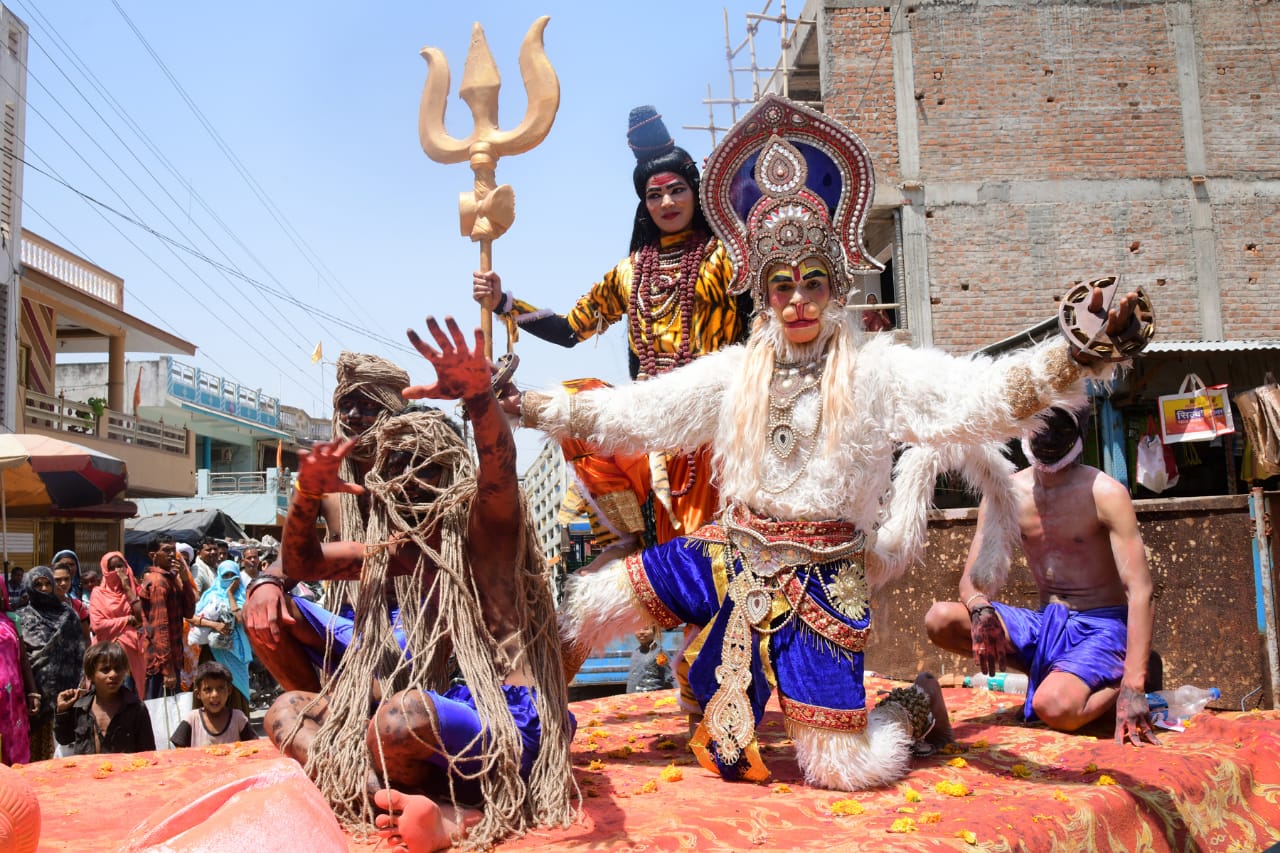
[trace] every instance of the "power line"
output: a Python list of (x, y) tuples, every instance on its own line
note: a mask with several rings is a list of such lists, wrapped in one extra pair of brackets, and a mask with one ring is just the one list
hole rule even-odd
[[(14, 86), (6, 80), (6, 84), (24, 101), (25, 108), (46, 122), (55, 134), (90, 170), (99, 180), (116, 194), (130, 211), (136, 215), (132, 208), (105, 178), (43, 113), (31, 103), (29, 99)], [(154, 264), (172, 281), (206, 311), (213, 313), (212, 309), (202, 301), (189, 289), (166, 269), (143, 251), (144, 256)], [(166, 249), (177, 258), (182, 265), (207, 287), (212, 291), (216, 292), (188, 263), (175, 252), (171, 246), (166, 245)], [(15, 156), (18, 160), (34, 170), (70, 187), (61, 177), (38, 167), (23, 159)], [(273, 341), (267, 339), (266, 343), (274, 349), (291, 369), (298, 370), (297, 366), (292, 363), (287, 355), (275, 345)], [(43, 161), (39, 154), (31, 150), (23, 138), (22, 143), (24, 150), (29, 151)], [(265, 354), (251, 343), (247, 346), (265, 359)], [(307, 382), (316, 381), (314, 377), (310, 377), (306, 372), (299, 371), (300, 375), (307, 377)], [(130, 244), (142, 253), (142, 249), (130, 240)], [(119, 169), (119, 164), (112, 160), (113, 164)], [(84, 132), (83, 127), (76, 122), (77, 126)], [(116, 228), (117, 232), (122, 236), (126, 236)], [(55, 98), (55, 103), (62, 106)], [(54, 168), (50, 165), (50, 169)]]
[[(53, 232), (66, 244), (91, 263), (96, 262), (67, 235), (60, 230), (56, 224), (29, 203), (23, 201), (24, 209), (34, 214), (44, 222), (49, 225)], [(156, 318), (158, 324), (163, 326), (175, 336), (182, 336), (165, 317), (135, 295), (133, 298)], [(214, 357), (205, 351), (202, 355), (224, 376), (233, 380), (246, 387), (255, 387), (236, 379), (232, 373)]]
[[(37, 76), (31, 73), (29, 69), (25, 69), (27, 72), (28, 78), (34, 81), (46, 92), (56, 105), (62, 109), (72, 121), (94, 144), (98, 149), (117, 169), (121, 173), (134, 189), (138, 191), (175, 230), (185, 239), (189, 242), (194, 242), (170, 216), (162, 209), (155, 202), (120, 165), (102, 145), (98, 141), (94, 135), (90, 134), (86, 128), (75, 118), (67, 108)], [(143, 169), (155, 180), (155, 176), (124, 141), (106, 121), (93, 105), (84, 95), (82, 91), (75, 84), (62, 70), (50, 56), (50, 60), (77, 93), (103, 122), (117, 139), (134, 158)], [(296, 336), (301, 336), (302, 332), (276, 305), (272, 304), (272, 307), (283, 322), (291, 328)], [(235, 288), (241, 297), (246, 298), (249, 296), (237, 284), (224, 273), (222, 273), (223, 277), (231, 286)], [(198, 223), (194, 223), (204, 236), (217, 248), (217, 246)], [(176, 206), (176, 199), (160, 184), (161, 189)], [(297, 344), (296, 337), (291, 340), (300, 352), (305, 353), (301, 346)], [(47, 122), (48, 118), (37, 111), (37, 114)], [(276, 351), (283, 357), (286, 355), (276, 347)], [(119, 192), (115, 194), (124, 201)], [(135, 212), (130, 205), (130, 212)], [(226, 253), (222, 252), (223, 256), (226, 257)], [(156, 181), (158, 185), (160, 181)]]
[(385, 345), (412, 354), (417, 352), (405, 344), (354, 324), (340, 317), (307, 305), (292, 295), (273, 289), (268, 285), (251, 277), (237, 269), (227, 266), (195, 249), (153, 228), (142, 221), (119, 210), (72, 185), (58, 176), (50, 173), (27, 161), (17, 158), (32, 169), (60, 184), (89, 203), (103, 209), (151, 234), (165, 243), (233, 276), (242, 280), (264, 293), (310, 311), (320, 317)]
[[(129, 16), (116, 0), (111, 0), (113, 6), (216, 144), (285, 234), (316, 272), (321, 281), (353, 312), (361, 311), (358, 300), (354, 306), (347, 298), (350, 294), (325, 266), (320, 258), (265, 191), (199, 108)], [(366, 312), (365, 317), (370, 323), (375, 321)]]

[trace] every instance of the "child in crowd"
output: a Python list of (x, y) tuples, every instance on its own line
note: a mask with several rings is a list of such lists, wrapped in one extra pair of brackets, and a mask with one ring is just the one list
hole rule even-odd
[(155, 743), (149, 714), (135, 693), (124, 684), (130, 672), (125, 650), (115, 642), (98, 642), (89, 648), (84, 655), (84, 671), (92, 686), (88, 691), (77, 688), (62, 691), (57, 696), (55, 730), (57, 741), (65, 747), (68, 754), (131, 753), (155, 750)]
[(656, 625), (647, 625), (634, 633), (640, 645), (632, 652), (626, 690), (628, 693), (653, 691), (670, 688), (674, 685), (674, 676), (670, 663), (670, 657), (662, 648), (659, 632)]
[(193, 677), (196, 696), (202, 706), (191, 711), (186, 720), (180, 723), (170, 738), (170, 742), (176, 747), (200, 747), (256, 739), (256, 735), (246, 715), (242, 711), (227, 706), (232, 683), (232, 674), (225, 665), (215, 662), (205, 662), (198, 667)]

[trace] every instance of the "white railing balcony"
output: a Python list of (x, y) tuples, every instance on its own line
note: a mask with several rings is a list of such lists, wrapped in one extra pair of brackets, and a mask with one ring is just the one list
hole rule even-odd
[(123, 308), (124, 280), (32, 232), (23, 230), (21, 246), (21, 261), (24, 266), (42, 273), (54, 279), (118, 308)]
[(87, 403), (68, 399), (61, 395), (56, 397), (25, 389), (24, 420), (28, 426), (53, 431), (69, 433), (72, 441), (77, 434), (184, 456), (188, 455), (188, 431), (184, 428), (167, 425), (162, 421), (151, 421), (106, 409), (99, 418)]

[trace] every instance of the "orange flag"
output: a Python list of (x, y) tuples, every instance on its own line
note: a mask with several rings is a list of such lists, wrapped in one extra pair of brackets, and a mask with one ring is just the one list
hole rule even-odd
[(311, 356), (311, 363), (317, 363), (321, 361), (323, 357), (322, 342), (318, 342)]
[(138, 371), (133, 394), (133, 413), (136, 418), (141, 402), (141, 386), (142, 368), (140, 367)]
[(282, 470), (283, 467), (282, 462), (283, 447), (282, 449), (282, 440), (278, 439), (277, 441), (276, 458), (276, 466), (277, 470)]

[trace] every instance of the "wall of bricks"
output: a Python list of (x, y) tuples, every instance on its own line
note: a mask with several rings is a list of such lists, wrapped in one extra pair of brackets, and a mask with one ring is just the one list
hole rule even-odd
[(1221, 224), (1216, 235), (1216, 253), (1219, 276), (1223, 289), (1222, 298), (1225, 332), (1230, 339), (1280, 339), (1280, 299), (1277, 295), (1280, 270), (1280, 199), (1241, 199), (1214, 205), (1214, 221)]
[(1197, 3), (1192, 7), (1200, 57), (1199, 79), (1209, 175), (1241, 178), (1280, 179), (1280, 4), (1250, 0), (1217, 0), (1211, 3)]
[(1119, 202), (1104, 203), (948, 205), (930, 209), (927, 215), (935, 342), (954, 351), (967, 352), (1016, 333), (1041, 320), (1056, 316), (1058, 298), (1074, 283), (1115, 273), (1149, 287), (1158, 312), (1162, 339), (1195, 339), (1199, 333), (1192, 268), (1188, 254), (1190, 223), (1187, 201)]
[[(918, 154), (926, 217), (929, 285), (935, 343), (951, 351), (968, 351), (1008, 336), (1054, 314), (1056, 296), (1079, 279), (1117, 272), (1152, 290), (1165, 340), (1203, 338), (1197, 302), (1211, 273), (1217, 285), (1226, 338), (1280, 338), (1280, 300), (1276, 287), (1280, 248), (1280, 167), (1280, 3), (1245, 0), (1181, 3), (1158, 0), (1035, 0), (982, 3), (933, 0), (886, 6), (829, 0), (822, 11), (825, 110), (855, 128), (873, 153), (881, 186), (902, 182), (893, 77), (905, 67), (888, 36), (893, 19), (909, 33)], [(1200, 136), (1188, 142), (1179, 78), (1177, 24), (1188, 20), (1199, 99), (1189, 112)], [(1195, 244), (1193, 228), (1196, 194), (1208, 199), (1213, 238)], [(1205, 184), (1193, 186), (1191, 168), (1197, 150), (1203, 150)]]
[(826, 112), (855, 130), (871, 152), (878, 182), (891, 181), (900, 171), (898, 164), (897, 111), (894, 94), (893, 67), (889, 42), (891, 15), (889, 10), (880, 6), (829, 10), (824, 17), (823, 25), (825, 73), (823, 87), (825, 92), (840, 92), (838, 97), (827, 96), (825, 102)]

